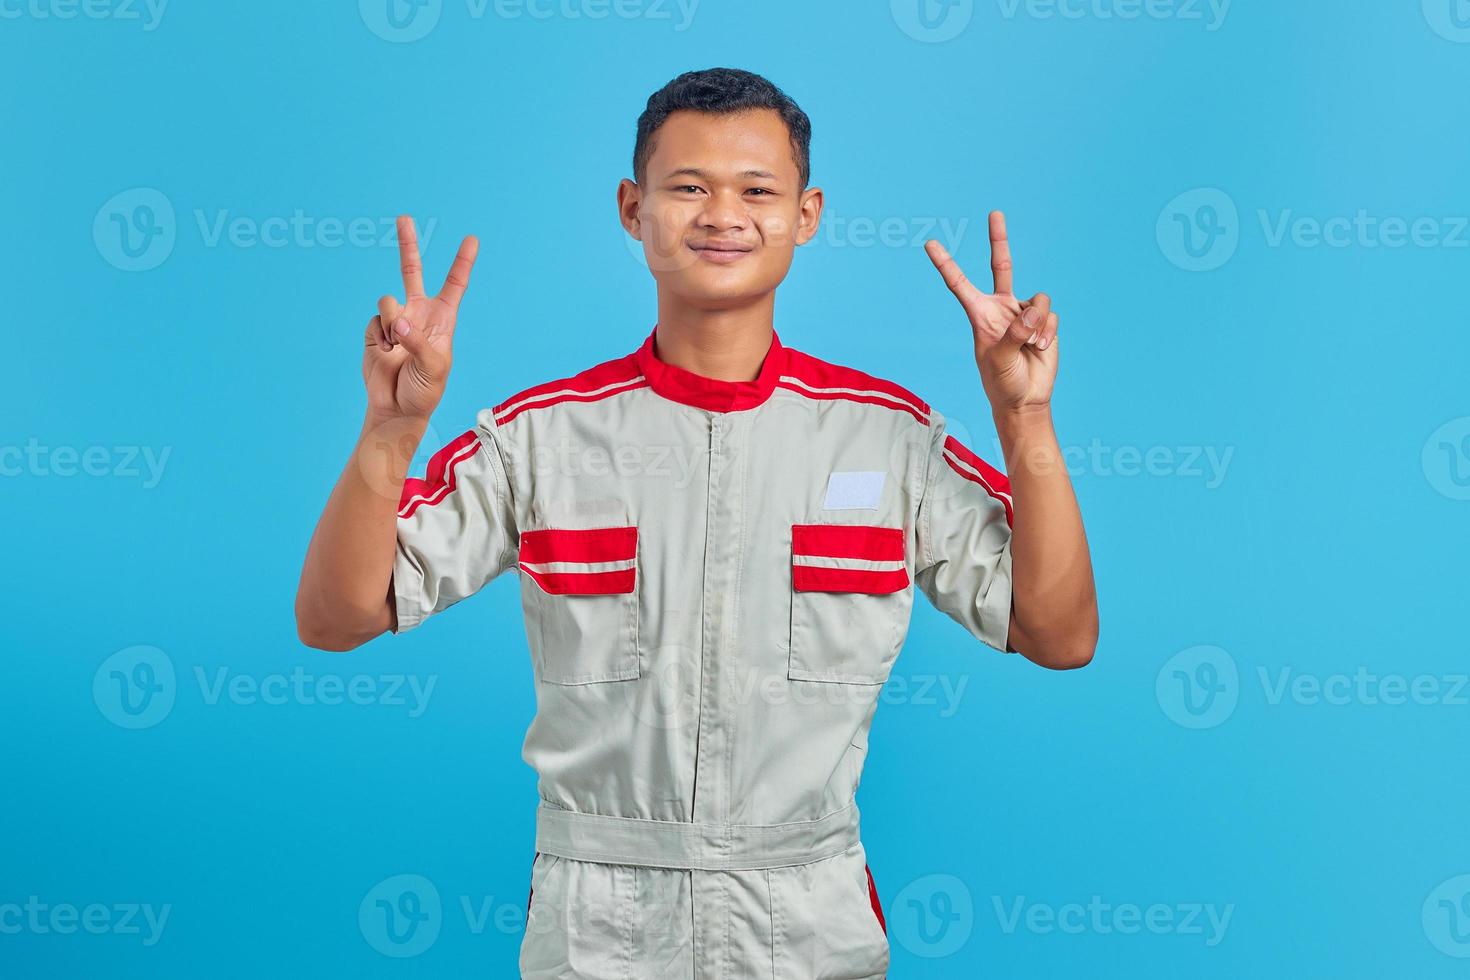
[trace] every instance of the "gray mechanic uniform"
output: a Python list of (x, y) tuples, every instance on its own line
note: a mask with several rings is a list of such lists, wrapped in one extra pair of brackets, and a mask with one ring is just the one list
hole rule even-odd
[(1006, 478), (946, 433), (942, 416), (902, 386), (772, 343), (755, 381), (726, 383), (660, 361), (654, 330), (634, 353), (522, 392), (478, 416), (476, 426), (434, 456), (423, 479), (408, 480), (400, 504), (394, 590), (399, 632), (465, 598), (507, 569), (517, 569), (538, 700), (522, 755), (540, 776), (531, 900), (519, 961), (523, 979), (652, 980), (883, 978), (890, 960), (882, 909), (860, 838), (856, 795), (875, 706), (907, 633), (915, 587), (983, 643), (1005, 651), (1011, 602), (1011, 501)]

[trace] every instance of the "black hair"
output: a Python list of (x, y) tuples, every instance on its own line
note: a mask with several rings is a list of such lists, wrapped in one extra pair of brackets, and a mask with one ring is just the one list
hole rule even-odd
[(714, 114), (731, 114), (749, 110), (768, 109), (776, 111), (787, 127), (799, 173), (801, 190), (805, 190), (810, 180), (810, 151), (811, 123), (805, 112), (779, 88), (764, 77), (744, 70), (728, 68), (713, 68), (682, 73), (650, 96), (645, 109), (638, 119), (633, 159), (634, 180), (639, 183), (644, 182), (647, 163), (653, 152), (653, 136), (669, 115), (678, 110), (690, 110)]

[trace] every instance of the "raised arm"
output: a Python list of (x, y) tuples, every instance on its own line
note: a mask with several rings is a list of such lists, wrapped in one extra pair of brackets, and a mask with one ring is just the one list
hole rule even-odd
[(403, 216), (397, 222), (405, 302), (386, 295), (367, 327), (362, 369), (367, 395), (367, 412), (357, 443), (331, 494), (309, 545), (295, 601), (298, 635), (304, 644), (323, 650), (347, 651), (398, 625), (390, 591), (395, 555), (397, 510), (409, 463), (443, 394), (452, 362), (452, 342), (457, 314), (479, 246), (475, 237), (464, 238), (441, 291), (435, 296), (426, 296), (413, 219)]
[(971, 321), (976, 361), (1006, 459), (1014, 513), (1011, 543), (1012, 603), (1008, 646), (1042, 666), (1061, 670), (1088, 664), (1098, 639), (1099, 617), (1091, 561), (1080, 512), (1053, 428), (1050, 403), (1058, 366), (1058, 319), (1045, 292), (1022, 302), (1013, 293), (1012, 265), (1004, 215), (993, 211), (989, 223), (994, 291), (988, 295), (973, 285), (941, 244), (930, 240), (925, 249)]

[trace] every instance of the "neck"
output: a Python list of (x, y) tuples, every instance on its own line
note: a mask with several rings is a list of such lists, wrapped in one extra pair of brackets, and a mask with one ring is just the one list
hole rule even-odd
[(770, 293), (754, 306), (731, 309), (699, 309), (670, 297), (660, 296), (655, 342), (658, 358), (666, 363), (704, 377), (723, 381), (744, 382), (756, 379), (772, 340), (774, 293)]

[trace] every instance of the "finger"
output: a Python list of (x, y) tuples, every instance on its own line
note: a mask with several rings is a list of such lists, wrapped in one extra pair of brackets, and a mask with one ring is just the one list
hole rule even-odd
[(1040, 336), (1047, 323), (1050, 313), (1050, 298), (1044, 293), (1039, 293), (1026, 305), (1020, 316), (1013, 320), (1002, 341), (1018, 347), (1035, 342)]
[(1007, 235), (1006, 221), (1002, 211), (992, 211), (989, 217), (989, 230), (991, 250), (991, 264), (995, 292), (999, 294), (1013, 294), (1012, 260)]
[(937, 241), (931, 240), (924, 245), (926, 252), (949, 288), (963, 303), (980, 291), (968, 279), (961, 268), (944, 246)]
[(391, 326), (399, 317), (402, 313), (403, 308), (395, 296), (385, 295), (379, 299), (377, 306), (378, 312), (384, 324)]
[(1059, 327), (1059, 318), (1057, 313), (1051, 312), (1048, 317), (1041, 336), (1038, 340), (1036, 345), (1038, 350), (1047, 350), (1055, 340)]
[(467, 236), (462, 242), (439, 294), (439, 298), (453, 306), (457, 307), (468, 285), (471, 271), (477, 256), (479, 243), (475, 236)]
[(421, 326), (413, 325), (406, 317), (400, 316), (390, 326), (390, 338), (397, 344), (401, 344), (410, 355), (417, 358), (428, 348), (428, 331)]
[(397, 234), (399, 247), (401, 271), (407, 299), (411, 300), (424, 295), (421, 260), (419, 252), (415, 226), (412, 217), (403, 214), (397, 220)]
[(382, 325), (383, 321), (380, 316), (376, 315), (369, 320), (366, 330), (365, 347), (375, 346), (386, 352), (392, 350), (392, 343), (388, 340)]

